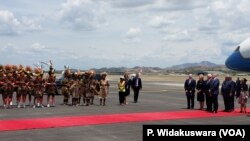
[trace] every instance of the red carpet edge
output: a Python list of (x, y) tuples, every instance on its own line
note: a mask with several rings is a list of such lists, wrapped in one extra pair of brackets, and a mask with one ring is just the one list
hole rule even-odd
[[(52, 128), (60, 127), (83, 126), (91, 125), (110, 124), (121, 123), (138, 122), (153, 121), (162, 120), (166, 120), (189, 119), (202, 118), (217, 117), (232, 116), (236, 116), (245, 115), (241, 113), (239, 113), (239, 109), (237, 109), (233, 112), (221, 112), (221, 111), (216, 114), (198, 110), (179, 111), (157, 112), (134, 113), (118, 114), (97, 115), (81, 116), (54, 117), (44, 118), (18, 119), (4, 120), (0, 120), (0, 131), (7, 131), (24, 130), (39, 129)], [(248, 111), (250, 110), (249, 108)]]

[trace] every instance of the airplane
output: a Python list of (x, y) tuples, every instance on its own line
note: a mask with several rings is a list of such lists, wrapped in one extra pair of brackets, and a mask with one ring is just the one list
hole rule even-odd
[(237, 47), (235, 51), (226, 59), (225, 63), (226, 67), (232, 70), (238, 71), (249, 72), (250, 72), (250, 38), (247, 38), (247, 39), (240, 43)]

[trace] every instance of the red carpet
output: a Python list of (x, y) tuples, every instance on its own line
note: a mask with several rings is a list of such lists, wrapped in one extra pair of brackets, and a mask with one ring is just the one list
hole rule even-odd
[[(0, 120), (0, 131), (4, 131), (25, 130), (35, 129), (52, 128), (59, 127), (82, 126), (91, 125), (108, 124), (121, 123), (136, 122), (140, 122), (160, 120), (166, 120), (187, 119), (202, 118), (215, 117), (232, 116), (236, 116), (243, 115), (239, 112), (238, 108), (237, 110), (238, 111), (229, 113), (225, 112), (218, 112), (217, 114), (209, 113), (204, 111), (194, 110), (183, 111), (163, 112), (157, 112), (139, 113), (117, 114), (100, 115), (82, 116), (60, 117), (41, 118), (25, 119)], [(250, 110), (249, 108), (248, 111)]]

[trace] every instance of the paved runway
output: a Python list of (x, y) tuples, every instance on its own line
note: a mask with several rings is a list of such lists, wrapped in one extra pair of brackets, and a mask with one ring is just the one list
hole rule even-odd
[[(169, 82), (153, 82), (147, 81), (143, 82), (143, 89), (140, 94), (138, 103), (133, 103), (133, 92), (128, 98), (129, 105), (120, 106), (118, 103), (117, 81), (111, 81), (110, 93), (107, 102), (107, 106), (99, 106), (99, 99), (95, 97), (95, 104), (90, 106), (80, 106), (76, 107), (60, 105), (62, 102), (62, 96), (56, 96), (56, 107), (50, 108), (26, 108), (0, 109), (0, 120), (13, 119), (18, 119), (51, 117), (77, 116), (82, 115), (118, 114), (131, 113), (156, 112), (179, 111), (186, 111), (186, 99), (184, 93), (182, 84), (173, 84)], [(137, 122), (106, 124), (82, 126), (76, 126), (57, 128), (12, 131), (0, 132), (0, 141), (6, 141), (20, 140), (29, 141), (70, 141), (118, 141), (142, 141), (142, 125), (147, 124), (164, 124), (198, 125), (231, 124), (235, 125), (242, 124), (250, 124), (250, 117), (243, 114), (242, 115), (236, 116), (216, 117), (216, 115), (208, 118), (182, 119), (170, 120), (143, 121)], [(221, 110), (224, 108), (221, 95), (219, 98), (219, 107)], [(195, 110), (198, 109), (198, 103), (196, 100)], [(235, 104), (237, 109), (239, 106), (236, 101)], [(44, 97), (44, 101), (46, 104), (46, 100)], [(248, 101), (248, 107), (250, 106)]]

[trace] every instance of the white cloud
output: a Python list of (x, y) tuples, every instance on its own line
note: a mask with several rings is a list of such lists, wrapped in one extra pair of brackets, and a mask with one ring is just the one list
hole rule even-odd
[(190, 33), (186, 30), (185, 30), (171, 34), (165, 35), (162, 39), (162, 40), (169, 41), (188, 41), (192, 40)]
[(20, 22), (14, 17), (13, 13), (10, 12), (5, 10), (6, 11), (0, 11), (0, 18), (2, 22), (13, 26), (19, 26), (20, 24)]
[(194, 0), (156, 0), (154, 5), (148, 7), (148, 9), (158, 11), (176, 11), (191, 10), (199, 8), (206, 7), (209, 2), (201, 0), (200, 1)]
[(12, 43), (8, 43), (8, 44), (0, 49), (0, 53), (3, 55), (8, 54), (14, 54), (18, 52), (18, 48), (15, 47)]
[(192, 28), (189, 24), (178, 24), (181, 22), (185, 20), (186, 20), (183, 16), (177, 17), (176, 17), (171, 14), (163, 16), (156, 16), (150, 19), (150, 21), (148, 22), (150, 26), (156, 29), (161, 35), (161, 39), (164, 41), (189, 41), (193, 40), (194, 36), (195, 35), (191, 35), (193, 29)]
[(66, 53), (68, 52), (63, 51), (65, 50), (63, 49), (59, 50), (58, 48), (52, 47), (47, 47), (47, 46), (37, 42), (36, 43), (32, 43), (29, 48), (26, 49), (25, 53), (23, 53), (23, 55), (27, 55), (31, 57), (35, 57), (38, 61), (45, 60), (55, 60), (59, 59), (64, 56), (68, 57), (70, 55)]
[(138, 36), (141, 32), (141, 29), (139, 28), (130, 28), (127, 32), (125, 36), (127, 38), (134, 38)]
[(7, 45), (2, 45), (2, 48), (0, 50), (0, 60), (4, 60), (2, 62), (2, 64), (14, 64), (19, 65), (17, 64), (22, 64), (26, 65), (27, 63), (27, 58), (28, 58), (26, 54), (27, 50), (23, 48), (19, 48), (16, 44), (10, 42), (10, 43), (5, 44)]
[(154, 66), (166, 67), (182, 63), (184, 63), (199, 62), (204, 60), (218, 63), (219, 64), (223, 64), (226, 57), (221, 50), (221, 49), (217, 43), (216, 45), (213, 41), (209, 40), (200, 40), (202, 41), (192, 42), (184, 42), (174, 43), (172, 42), (166, 43), (160, 47), (157, 47), (151, 50), (153, 51), (149, 53), (143, 57), (145, 64), (154, 64)]
[(171, 25), (175, 23), (175, 21), (171, 18), (160, 16), (155, 16), (157, 17), (153, 17), (151, 21), (149, 22), (149, 26), (150, 25), (155, 28), (160, 28), (165, 27), (169, 25)]
[(31, 46), (32, 49), (35, 50), (40, 51), (45, 49), (46, 47), (45, 46), (38, 43), (33, 43)]
[(154, 0), (111, 0), (111, 5), (116, 8), (132, 8), (148, 5), (154, 3)]
[(36, 16), (36, 20), (30, 17), (24, 17), (20, 20), (11, 12), (7, 10), (6, 10), (1, 11), (0, 9), (0, 35), (19, 35), (26, 31), (40, 31), (42, 30), (42, 26), (38, 24), (37, 20), (39, 19)]
[(75, 30), (91, 30), (95, 29), (99, 27), (107, 24), (105, 17), (105, 11), (103, 7), (104, 7), (105, 3), (100, 1), (82, 0), (68, 0), (64, 3), (62, 3), (61, 8), (58, 13), (58, 18), (59, 16), (60, 21), (67, 25), (69, 27)]
[(221, 1), (215, 1), (213, 4), (214, 8), (217, 9), (225, 9), (226, 7), (225, 3), (224, 3)]
[(248, 0), (241, 0), (239, 4), (237, 5), (237, 9), (239, 9), (239, 11), (244, 12), (249, 12), (249, 7), (250, 1)]
[[(59, 50), (56, 48), (50, 48), (45, 46), (40, 43), (34, 43), (30, 45), (26, 45), (28, 44), (25, 45), (30, 47), (20, 47), (20, 45), (13, 43), (8, 43), (0, 49), (0, 59), (3, 60), (4, 60), (4, 64), (14, 64), (18, 65), (19, 64), (33, 66), (33, 65), (42, 61), (44, 62), (48, 62), (48, 60), (56, 61), (61, 60), (61, 56), (65, 58), (66, 58), (67, 52), (63, 53)], [(60, 66), (56, 64), (54, 65), (59, 68)], [(58, 62), (57, 63), (61, 65), (63, 63)]]
[(43, 29), (41, 25), (40, 26), (39, 21), (40, 23), (39, 18), (26, 17), (22, 17), (21, 22), (22, 20), (22, 23), (25, 28), (25, 30), (33, 32), (34, 31), (42, 31)]
[[(221, 1), (213, 1), (209, 4), (207, 8), (202, 10), (198, 10), (194, 11), (195, 17), (194, 27), (196, 27), (196, 33), (199, 34), (199, 38), (205, 38), (208, 36), (213, 36), (214, 40), (219, 43), (221, 43), (222, 48), (223, 47), (227, 47), (243, 40), (249, 36), (250, 27), (248, 26), (250, 22), (250, 19), (248, 18), (250, 10), (246, 11), (247, 10), (244, 5), (248, 3), (249, 5), (250, 3), (249, 1), (244, 1), (223, 0)], [(232, 44), (227, 44), (230, 43)]]
[[(25, 1), (18, 1), (15, 5), (11, 2), (7, 1), (1, 4), (0, 14), (0, 33), (1, 39), (0, 46), (1, 60), (5, 61), (20, 62), (34, 62), (51, 59), (60, 67), (66, 64), (78, 67), (100, 67), (125, 66), (143, 65), (148, 66), (166, 66), (179, 64), (185, 62), (198, 62), (204, 60), (212, 61), (216, 63), (221, 63), (241, 41), (250, 36), (250, 8), (249, 10), (250, 0), (244, 0), (239, 1), (231, 0), (213, 0), (209, 1), (187, 0), (106, 0), (66, 0), (52, 1), (46, 0), (41, 2)], [(14, 60), (12, 56), (17, 56)], [(56, 13), (50, 15), (47, 13)]]
[(141, 32), (141, 29), (136, 27), (137, 28), (130, 28), (126, 33), (123, 40), (125, 42), (140, 42), (141, 41), (139, 35), (140, 37)]
[(0, 34), (3, 35), (14, 35), (19, 33), (19, 31), (18, 30), (21, 24), (19, 20), (14, 16), (14, 14), (9, 11), (5, 10), (1, 11), (0, 12)]

